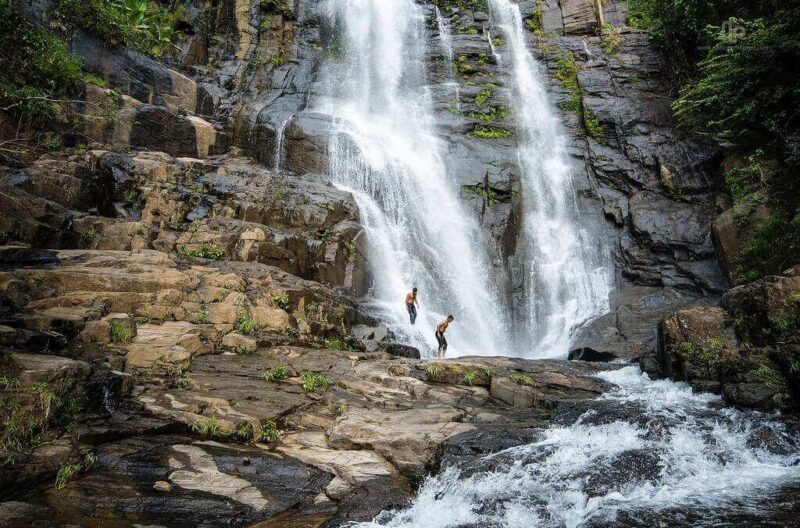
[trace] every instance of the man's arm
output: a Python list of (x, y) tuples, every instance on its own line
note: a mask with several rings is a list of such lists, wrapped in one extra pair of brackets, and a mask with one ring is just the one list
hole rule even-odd
[(415, 295), (414, 300), (414, 302), (418, 308), (419, 306), (418, 295)]

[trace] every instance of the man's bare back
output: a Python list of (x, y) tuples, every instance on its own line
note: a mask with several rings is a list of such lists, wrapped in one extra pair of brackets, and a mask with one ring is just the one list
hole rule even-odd
[(437, 331), (442, 334), (444, 334), (450, 323), (450, 320), (447, 318), (443, 320), (437, 325)]
[(408, 293), (406, 297), (405, 302), (407, 305), (414, 304), (418, 304), (416, 292), (412, 291)]

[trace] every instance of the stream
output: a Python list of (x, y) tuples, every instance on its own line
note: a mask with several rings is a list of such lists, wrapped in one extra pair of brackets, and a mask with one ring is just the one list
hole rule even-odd
[(668, 381), (652, 381), (634, 365), (598, 375), (615, 387), (580, 412), (564, 411), (553, 426), (535, 432), (532, 442), (474, 460), (450, 460), (441, 473), (426, 480), (412, 504), (401, 511), (385, 511), (372, 522), (353, 525), (359, 527), (474, 528), (681, 527), (757, 527), (798, 526), (800, 483), (800, 437), (798, 424), (781, 421), (774, 416), (724, 407), (718, 395), (694, 394), (687, 384)]

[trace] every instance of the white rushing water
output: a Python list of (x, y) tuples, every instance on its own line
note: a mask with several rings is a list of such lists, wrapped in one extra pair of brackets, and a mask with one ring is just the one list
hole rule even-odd
[[(518, 124), (524, 235), (520, 243), (524, 256), (526, 303), (514, 329), (509, 328), (510, 308), (493, 281), (487, 236), (461, 200), (459, 185), (448, 172), (430, 98), (425, 65), (429, 54), (423, 9), (410, 0), (328, 0), (325, 12), (337, 38), (338, 57), (322, 66), (324, 94), (314, 109), (333, 116), (337, 128), (330, 146), (331, 170), (335, 184), (356, 196), (367, 238), (368, 257), (374, 281), (371, 296), (387, 322), (400, 338), (429, 354), (435, 347), (432, 329), (449, 312), (457, 318), (449, 337), (451, 355), (510, 355), (530, 357), (565, 356), (573, 329), (608, 309), (609, 277), (608, 256), (594, 235), (580, 223), (570, 165), (559, 124), (548, 98), (536, 63), (527, 48), (519, 8), (508, 0), (491, 0), (492, 22), (507, 44), (500, 51), (493, 49), (512, 79), (512, 112)], [(418, 286), (422, 305), (416, 328), (409, 325), (402, 299), (412, 286)], [(453, 50), (449, 26), (439, 9), (435, 9), (441, 48), (452, 64)]]
[(526, 259), (525, 281), (527, 309), (527, 327), (517, 334), (519, 344), (532, 348), (526, 357), (563, 357), (568, 349), (571, 333), (579, 325), (608, 311), (611, 282), (610, 258), (600, 236), (582, 224), (577, 205), (573, 166), (569, 158), (561, 125), (547, 94), (543, 75), (526, 43), (527, 37), (518, 5), (508, 0), (489, 0), (492, 23), (504, 40), (505, 46), (492, 48), (511, 75), (512, 112), (517, 122), (523, 208), (524, 247)]
[(435, 11), (439, 36), (439, 41), (444, 55), (447, 59), (447, 64), (450, 72), (449, 79), (446, 85), (450, 93), (451, 101), (451, 106), (457, 110), (461, 110), (460, 97), (460, 83), (454, 77), (452, 68), (454, 61), (454, 54), (452, 46), (452, 37), (449, 24), (445, 19), (439, 8), (435, 6)]
[(426, 528), (506, 527), (510, 528), (636, 527), (754, 526), (753, 522), (776, 508), (769, 500), (781, 486), (800, 486), (800, 438), (783, 423), (765, 415), (722, 407), (718, 396), (693, 394), (688, 384), (665, 381), (652, 382), (636, 366), (630, 366), (598, 376), (618, 386), (595, 403), (597, 408), (585, 412), (575, 423), (542, 430), (531, 443), (488, 456), (464, 468), (452, 467), (425, 482), (410, 507), (398, 512), (384, 512), (373, 522), (357, 524), (361, 527)]
[[(338, 127), (330, 146), (331, 170), (335, 184), (355, 195), (367, 237), (370, 265), (375, 279), (372, 294), (384, 316), (401, 338), (427, 352), (435, 348), (434, 327), (448, 312), (455, 315), (454, 331), (449, 334), (450, 354), (511, 354), (505, 306), (492, 280), (486, 235), (459, 197), (460, 187), (449, 175), (442, 154), (443, 149), (435, 128), (426, 75), (427, 42), (423, 10), (411, 0), (329, 0), (325, 12), (338, 37), (340, 57), (325, 64), (321, 74), (326, 95), (315, 110), (330, 114)], [(404, 304), (405, 294), (417, 285), (422, 306), (416, 326), (410, 326)]]

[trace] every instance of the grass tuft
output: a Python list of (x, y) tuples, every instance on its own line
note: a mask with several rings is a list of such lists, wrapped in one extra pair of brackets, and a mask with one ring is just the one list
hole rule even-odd
[(324, 374), (307, 371), (304, 371), (300, 377), (301, 384), (304, 391), (309, 392), (324, 392), (328, 390), (330, 386), (330, 378)]

